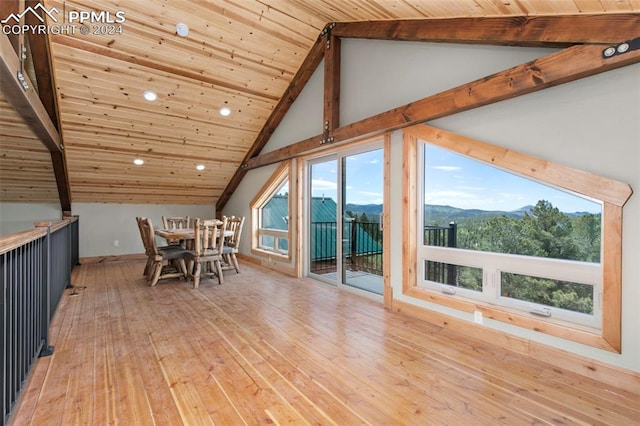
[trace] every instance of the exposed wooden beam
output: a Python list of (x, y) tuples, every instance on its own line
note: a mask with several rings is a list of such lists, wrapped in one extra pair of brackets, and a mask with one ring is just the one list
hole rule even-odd
[[(34, 32), (28, 32), (27, 35), (29, 43), (31, 58), (34, 68), (39, 97), (54, 125), (60, 131), (58, 111), (54, 86), (49, 41), (48, 37), (44, 34), (38, 34)], [(37, 25), (41, 23), (37, 20), (34, 14), (29, 13), (25, 15), (27, 25)], [(34, 0), (27, 0), (26, 6), (35, 7), (38, 2)]]
[[(242, 164), (246, 164), (248, 160), (257, 155), (264, 147), (275, 130), (282, 120), (293, 103), (297, 98), (306, 84), (309, 80), (322, 60), (324, 56), (326, 40), (324, 37), (319, 37), (312, 47), (290, 84), (264, 125), (251, 147), (245, 156)], [(236, 170), (236, 171), (216, 203), (216, 211), (220, 213), (243, 178), (248, 170), (242, 166)]]
[(64, 152), (60, 151), (51, 152), (51, 158), (60, 202), (61, 208), (63, 212), (72, 212), (71, 205), (71, 192), (69, 184), (67, 167)]
[[(28, 32), (27, 36), (29, 43), (31, 58), (33, 64), (37, 85), (39, 98), (54, 126), (59, 131), (61, 143), (63, 139), (59, 119), (52, 68), (49, 41), (47, 34), (37, 34), (33, 32)], [(71, 195), (64, 151), (59, 150), (51, 151), (51, 159), (58, 192), (59, 199), (61, 206), (62, 212), (71, 212)], [(32, 13), (25, 15), (27, 24), (34, 25), (40, 24)], [(34, 0), (27, 0), (26, 6), (35, 7), (38, 2)]]
[(341, 46), (341, 40), (330, 33), (327, 36), (324, 66), (324, 127), (326, 135), (327, 133), (339, 127), (340, 109), (340, 92)]
[(13, 48), (8, 38), (5, 34), (0, 34), (0, 79), (2, 91), (6, 98), (16, 111), (24, 120), (46, 147), (52, 152), (60, 151), (60, 137), (56, 128), (39, 98), (39, 96), (33, 84), (24, 71), (23, 76), (28, 86), (27, 90), (24, 89), (17, 77), (17, 73), (20, 69), (20, 61)]
[(636, 38), (640, 24), (640, 14), (619, 14), (540, 16), (524, 16), (440, 19), (348, 22), (336, 23), (332, 31), (333, 36), (342, 37), (413, 41), (426, 41), (450, 43), (559, 47), (567, 47), (574, 44), (608, 44)]
[[(24, 10), (24, 0), (2, 0), (0, 3), (0, 19), (4, 19), (12, 14), (16, 15)], [(24, 36), (22, 33), (18, 34), (11, 33), (7, 35), (12, 46), (16, 54), (18, 53), (20, 44), (23, 42)], [(14, 22), (10, 22), (11, 24), (15, 24)]]
[[(374, 136), (389, 131), (443, 117), (541, 90), (561, 84), (640, 62), (640, 49), (606, 59), (602, 57), (603, 45), (577, 45), (532, 61), (402, 106), (336, 129), (332, 134), (335, 144), (342, 144), (354, 139)], [(251, 159), (247, 163), (247, 170), (278, 162), (321, 148), (322, 134), (270, 152)]]

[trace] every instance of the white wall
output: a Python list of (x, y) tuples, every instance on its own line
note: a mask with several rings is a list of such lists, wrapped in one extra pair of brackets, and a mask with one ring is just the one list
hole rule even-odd
[[(135, 217), (141, 216), (150, 218), (155, 228), (162, 227), (161, 216), (185, 216), (205, 218), (214, 218), (216, 213), (215, 206), (199, 205), (161, 205), (139, 204), (72, 203), (72, 213), (79, 216), (79, 246), (80, 258), (100, 256), (136, 254), (145, 253)], [(164, 244), (162, 240), (158, 238), (158, 244)]]
[(62, 216), (62, 211), (59, 203), (10, 203), (4, 202), (0, 204), (0, 237), (34, 228), (34, 222), (43, 222), (50, 221), (55, 222), (61, 220)]
[[(640, 185), (640, 64), (638, 64), (517, 98), (434, 121), (428, 124), (467, 136), (628, 183), (637, 191)], [(549, 49), (459, 45), (363, 40), (342, 40), (341, 125), (352, 122), (553, 52)], [(632, 370), (640, 371), (640, 247), (640, 202), (636, 193), (624, 207), (623, 242), (623, 301), (622, 354), (615, 354), (493, 321), (485, 321), (486, 326)], [(402, 295), (402, 161), (401, 132), (393, 134), (391, 157), (391, 264), (391, 281), (396, 298), (470, 321), (469, 315)], [(317, 82), (322, 78), (314, 74), (312, 87), (316, 95), (304, 92), (304, 101), (294, 103), (290, 112), (277, 130), (279, 135), (289, 135), (291, 140), (284, 144), (286, 136), (268, 144), (265, 151), (301, 140), (294, 137), (300, 129), (295, 127), (318, 128), (311, 121), (290, 120), (288, 116), (305, 117), (304, 108), (310, 108), (309, 120), (323, 120), (316, 115), (321, 111), (322, 87)], [(249, 217), (249, 202), (276, 167), (270, 166), (249, 172), (224, 210)], [(241, 252), (248, 253), (248, 239), (244, 240)]]

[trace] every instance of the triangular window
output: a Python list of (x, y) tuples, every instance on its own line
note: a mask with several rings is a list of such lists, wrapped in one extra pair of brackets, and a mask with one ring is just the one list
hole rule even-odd
[(290, 224), (290, 192), (289, 188), (290, 180), (290, 166), (288, 162), (280, 166), (259, 192), (251, 204), (253, 229), (252, 249), (258, 253), (263, 252), (270, 255), (274, 254), (289, 258)]

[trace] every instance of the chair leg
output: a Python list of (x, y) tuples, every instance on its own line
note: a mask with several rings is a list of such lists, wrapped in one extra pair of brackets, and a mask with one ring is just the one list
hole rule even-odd
[(234, 252), (230, 256), (232, 263), (237, 273), (239, 273), (239, 266), (237, 258)]
[(181, 273), (182, 272), (184, 279), (187, 279), (187, 268), (184, 259), (178, 259), (178, 262)]
[(154, 265), (153, 272), (150, 281), (150, 286), (154, 287), (157, 283), (161, 274), (163, 265), (162, 266), (162, 262), (155, 262)]
[(152, 258), (148, 256), (144, 271), (144, 276), (148, 278), (149, 278), (149, 275), (152, 268), (153, 260)]
[(201, 271), (202, 267), (200, 262), (197, 262), (194, 266), (193, 277), (194, 289), (198, 288), (199, 286)]
[(215, 265), (216, 269), (216, 273), (218, 277), (218, 280), (219, 284), (222, 284), (224, 280), (223, 275), (221, 260), (217, 260), (213, 262)]

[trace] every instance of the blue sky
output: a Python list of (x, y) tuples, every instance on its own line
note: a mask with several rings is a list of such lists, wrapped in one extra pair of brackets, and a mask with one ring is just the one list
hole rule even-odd
[[(383, 204), (383, 153), (381, 148), (377, 150), (366, 152), (346, 157), (346, 203), (361, 204)], [(337, 180), (338, 162), (334, 160), (330, 162), (315, 164), (312, 169), (312, 186), (313, 196), (324, 196), (337, 200)]]
[[(601, 205), (583, 197), (526, 179), (505, 171), (431, 145), (426, 145), (425, 162), (426, 167), (425, 204), (447, 205), (464, 209), (472, 209), (512, 211), (528, 205), (534, 205), (540, 200), (547, 200), (554, 206), (567, 213), (578, 212), (601, 213)], [(347, 157), (347, 167), (346, 180), (347, 194), (346, 203), (361, 204), (383, 204), (383, 154), (381, 149)], [(314, 164), (312, 172), (313, 196), (324, 196), (337, 200), (336, 189), (338, 163), (334, 160), (329, 162)]]
[(426, 145), (425, 160), (426, 171), (425, 188), (425, 204), (446, 205), (466, 209), (496, 210), (511, 211), (529, 205), (534, 205), (540, 200), (546, 200), (563, 212), (580, 212), (601, 213), (601, 205), (583, 197), (523, 178), (488, 165), (431, 145)]

